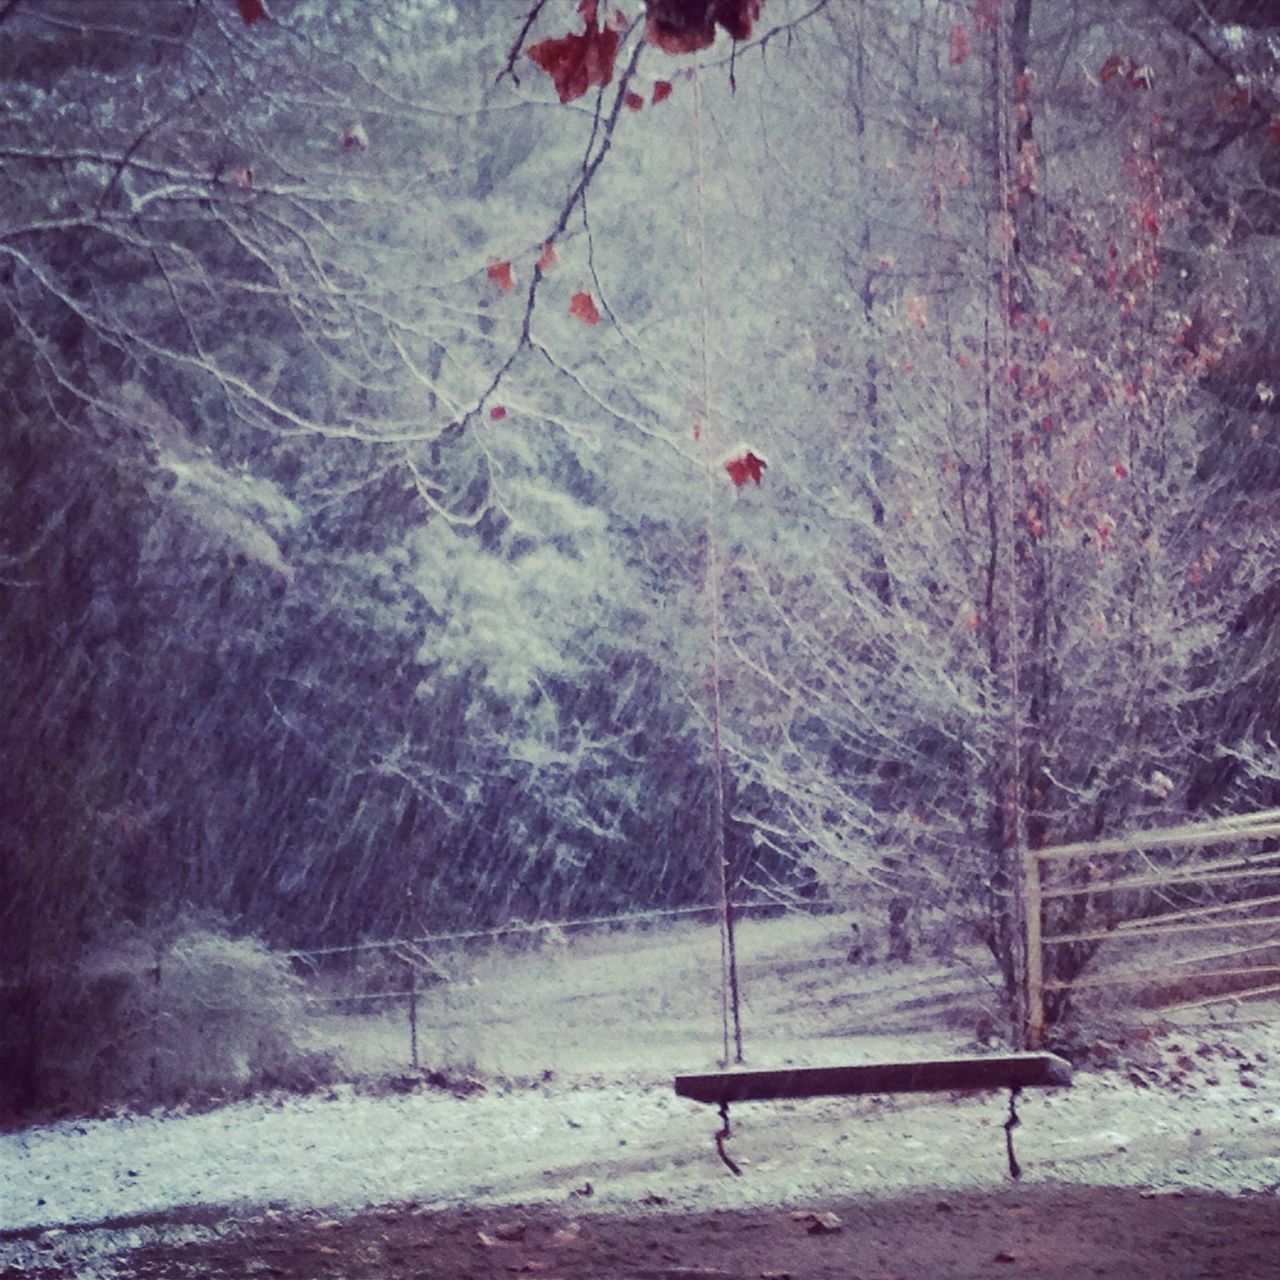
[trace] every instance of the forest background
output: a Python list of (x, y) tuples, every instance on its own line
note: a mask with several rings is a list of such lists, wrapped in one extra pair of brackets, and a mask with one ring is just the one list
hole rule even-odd
[(197, 928), (282, 949), (738, 900), (782, 910), (851, 902), (879, 914), (899, 955), (931, 918), (987, 944), (1017, 986), (1016, 851), (1277, 801), (1276, 377), (1280, 375), (1280, 20), (1263, 0), (976, 0), (567, 3), (12, 0), (0, 6), (0, 648), (0, 1055), (6, 1107), (49, 1098), (52, 1065), (113, 999), (103, 958), (135, 943), (160, 951)]

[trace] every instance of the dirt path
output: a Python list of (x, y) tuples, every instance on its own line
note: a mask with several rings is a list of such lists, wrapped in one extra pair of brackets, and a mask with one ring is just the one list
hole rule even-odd
[[(241, 1280), (258, 1275), (281, 1280), (436, 1280), (490, 1280), (525, 1275), (554, 1280), (784, 1280), (858, 1280), (1047, 1277), (1063, 1280), (1205, 1277), (1264, 1280), (1280, 1277), (1280, 1198), (1262, 1194), (1230, 1198), (1216, 1195), (1043, 1185), (988, 1194), (954, 1194), (814, 1205), (810, 1216), (788, 1209), (673, 1215), (655, 1203), (627, 1216), (530, 1209), (434, 1211), (397, 1205), (340, 1220), (317, 1214), (272, 1214), (245, 1222), (207, 1223), (199, 1240), (177, 1240), (192, 1229), (191, 1214), (131, 1224), (152, 1238), (97, 1274), (151, 1280)], [(28, 1268), (0, 1271), (0, 1279), (72, 1277), (73, 1271), (43, 1267), (34, 1255)]]

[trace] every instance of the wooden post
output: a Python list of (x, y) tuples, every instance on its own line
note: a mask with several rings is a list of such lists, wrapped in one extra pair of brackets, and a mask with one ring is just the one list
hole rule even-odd
[(160, 1058), (163, 1012), (162, 979), (163, 955), (163, 943), (158, 938), (154, 944), (154, 962), (150, 974), (152, 986), (149, 1073), (148, 1081), (149, 1101), (153, 1106), (160, 1101), (160, 1089), (161, 1071)]
[(418, 1032), (417, 1023), (417, 1004), (416, 967), (411, 959), (407, 959), (408, 973), (408, 1011), (410, 1035), (411, 1063), (414, 1070), (419, 1068)]
[(1026, 938), (1025, 957), (1026, 979), (1026, 1025), (1024, 1031), (1024, 1047), (1029, 1050), (1039, 1049), (1044, 1028), (1041, 870), (1037, 850), (1025, 849), (1023, 855), (1023, 879)]
[[(408, 1014), (410, 1037), (411, 1065), (415, 1071), (419, 1068), (417, 1009), (416, 963), (413, 946), (410, 944), (405, 947), (404, 957), (408, 971)], [(412, 883), (405, 886), (405, 936), (412, 937), (416, 927), (415, 897)]]

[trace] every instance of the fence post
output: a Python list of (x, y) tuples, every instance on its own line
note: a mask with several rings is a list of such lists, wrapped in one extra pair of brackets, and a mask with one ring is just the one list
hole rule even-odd
[(1026, 935), (1025, 959), (1026, 975), (1026, 1026), (1024, 1030), (1025, 1049), (1034, 1050), (1040, 1047), (1044, 1027), (1041, 870), (1037, 851), (1027, 848), (1023, 853), (1023, 881)]
[[(408, 969), (408, 1014), (410, 1037), (411, 1064), (415, 1072), (419, 1067), (416, 966), (412, 945), (407, 945), (403, 953)], [(412, 937), (416, 926), (415, 897), (412, 882), (405, 885), (405, 918), (408, 936)]]
[(148, 1085), (149, 1095), (148, 1101), (152, 1106), (159, 1102), (160, 1066), (160, 1052), (163, 1016), (162, 977), (163, 955), (163, 943), (158, 937), (154, 944), (154, 962), (150, 973), (152, 984), (151, 1019), (151, 1036)]
[(411, 1061), (413, 1069), (417, 1070), (419, 1066), (418, 1033), (417, 1022), (417, 1002), (416, 969), (412, 959), (408, 957), (406, 961), (408, 969), (408, 1012), (410, 1035)]

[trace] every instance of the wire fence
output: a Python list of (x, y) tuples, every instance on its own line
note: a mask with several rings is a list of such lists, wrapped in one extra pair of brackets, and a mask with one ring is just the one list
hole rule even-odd
[[(443, 988), (465, 985), (477, 960), (493, 954), (495, 948), (530, 945), (550, 953), (577, 940), (609, 933), (638, 935), (655, 926), (679, 923), (699, 923), (720, 927), (726, 904), (716, 903), (554, 920), (519, 921), (492, 928), (446, 931), (333, 946), (293, 949), (282, 953), (307, 980), (307, 1003), (312, 1009), (350, 1014), (402, 1011), (409, 1063), (415, 1070), (421, 1066), (422, 1048), (420, 1031), (424, 1008)], [(797, 904), (762, 899), (729, 903), (735, 920), (797, 911)], [(840, 905), (813, 900), (800, 908), (807, 917), (841, 914)]]

